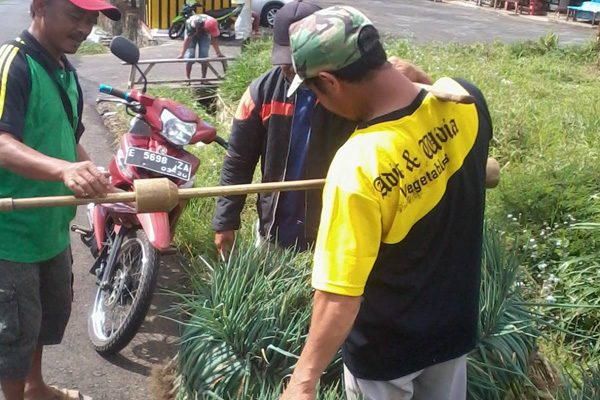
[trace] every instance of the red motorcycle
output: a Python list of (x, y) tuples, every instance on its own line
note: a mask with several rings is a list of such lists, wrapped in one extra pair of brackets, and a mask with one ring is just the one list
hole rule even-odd
[[(125, 204), (89, 204), (87, 213), (90, 227), (73, 226), (72, 230), (81, 234), (82, 240), (89, 248), (96, 260), (90, 271), (97, 277), (98, 289), (88, 323), (90, 338), (97, 352), (104, 355), (118, 353), (133, 339), (144, 320), (150, 306), (157, 281), (160, 255), (171, 251), (171, 244), (178, 220), (187, 205), (187, 201), (183, 201), (170, 212), (144, 213), (137, 214), (132, 206)], [(102, 84), (99, 91), (119, 99), (98, 99), (97, 103), (110, 102), (122, 104), (134, 113), (129, 130), (121, 139), (119, 148), (109, 167), (112, 185), (121, 190), (132, 191), (136, 179), (167, 177), (181, 188), (192, 187), (201, 160), (185, 150), (184, 146), (201, 142), (208, 144), (214, 141), (227, 149), (227, 142), (217, 136), (216, 129), (199, 118), (195, 112), (174, 101), (146, 95), (146, 82), (142, 91), (124, 92)], [(135, 44), (122, 37), (115, 37), (111, 43), (111, 52), (125, 62), (137, 66), (139, 59), (139, 50)], [(124, 215), (138, 223), (132, 229), (119, 224)]]

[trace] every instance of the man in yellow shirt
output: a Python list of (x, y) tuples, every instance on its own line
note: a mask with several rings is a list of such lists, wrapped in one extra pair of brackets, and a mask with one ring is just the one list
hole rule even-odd
[(311, 89), (325, 107), (342, 116), (359, 122), (358, 128), (337, 153), (329, 170), (323, 198), (323, 210), (317, 239), (312, 283), (315, 289), (313, 316), (308, 340), (282, 399), (314, 399), (316, 385), (323, 371), (341, 346), (344, 358), (346, 391), (350, 399), (397, 400), (464, 400), (466, 396), (466, 355), (476, 344), (481, 253), (488, 149), (492, 133), (491, 120), (483, 94), (467, 81), (444, 78), (436, 83), (437, 87), (472, 95), (476, 101), (469, 105), (441, 101), (412, 83), (388, 63), (376, 29), (364, 15), (351, 7), (335, 6), (318, 12), (290, 27), (292, 56), (297, 75), (290, 89), (290, 95), (301, 83)]

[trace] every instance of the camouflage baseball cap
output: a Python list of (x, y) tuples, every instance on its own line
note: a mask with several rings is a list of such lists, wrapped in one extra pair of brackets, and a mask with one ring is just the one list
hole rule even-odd
[(334, 6), (319, 11), (290, 26), (290, 43), (293, 64), (296, 74), (288, 92), (288, 96), (292, 96), (305, 79), (315, 77), (321, 72), (328, 71), (336, 71), (350, 65), (359, 60), (364, 52), (369, 50), (359, 46), (359, 35), (365, 27), (370, 27), (374, 30), (372, 22), (363, 14), (355, 8), (347, 6)]

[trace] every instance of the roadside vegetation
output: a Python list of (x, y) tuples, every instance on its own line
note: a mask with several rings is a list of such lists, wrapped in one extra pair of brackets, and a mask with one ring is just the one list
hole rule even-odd
[[(503, 168), (500, 187), (488, 192), (481, 298), (480, 344), (469, 356), (469, 399), (600, 399), (600, 352), (600, 167), (598, 139), (600, 134), (600, 74), (594, 42), (583, 46), (558, 46), (558, 38), (551, 34), (536, 42), (463, 45), (455, 43), (416, 45), (406, 40), (386, 40), (389, 52), (420, 65), (435, 79), (446, 76), (464, 78), (476, 84), (486, 97), (494, 123), (494, 136), (489, 154), (497, 158)], [(281, 379), (290, 373), (307, 332), (311, 303), (310, 276), (310, 254), (300, 255), (254, 247), (253, 234), (256, 218), (252, 195), (247, 201), (236, 256), (226, 263), (217, 259), (210, 223), (217, 199), (196, 199), (188, 207), (178, 230), (178, 248), (192, 260), (189, 270), (191, 293), (179, 293), (183, 334), (175, 390), (182, 397), (276, 399)], [(256, 41), (230, 69), (218, 95), (233, 110), (250, 81), (269, 69), (270, 43)], [(202, 161), (196, 184), (200, 186), (217, 186), (224, 152), (217, 144), (190, 148)], [(193, 107), (225, 137), (228, 132), (228, 117), (219, 119), (195, 103), (193, 89), (156, 89), (152, 91)], [(322, 399), (340, 398), (339, 360), (331, 366), (323, 383)]]
[(84, 41), (79, 48), (76, 54), (79, 55), (90, 55), (103, 54), (108, 53), (107, 47), (99, 43)]

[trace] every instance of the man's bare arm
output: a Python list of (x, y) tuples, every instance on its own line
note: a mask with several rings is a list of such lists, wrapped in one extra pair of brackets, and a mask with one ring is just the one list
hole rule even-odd
[(388, 60), (395, 68), (404, 74), (407, 78), (413, 82), (430, 85), (434, 84), (432, 80), (425, 71), (413, 64), (407, 61), (401, 59), (395, 56), (391, 56)]
[(288, 386), (281, 399), (283, 400), (315, 399), (316, 386), (321, 376), (348, 335), (354, 323), (360, 307), (361, 297), (352, 297), (332, 294), (317, 290), (315, 293), (310, 331), (307, 341)]
[(73, 191), (75, 195), (83, 197), (88, 196), (103, 196), (110, 190), (110, 184), (104, 175), (89, 161), (73, 163), (45, 155), (29, 147), (18, 140), (11, 134), (4, 132), (0, 132), (0, 167), (29, 179), (44, 181), (63, 181), (68, 188)]
[(211, 44), (214, 49), (217, 56), (218, 57), (224, 57), (224, 56), (220, 49), (219, 45), (219, 41), (218, 37), (211, 37)]
[(182, 50), (178, 58), (183, 58), (187, 49), (189, 48), (191, 43), (192, 37), (191, 35), (188, 35), (185, 39), (182, 46)]
[(91, 161), (91, 159), (81, 144), (78, 144), (77, 147), (77, 157), (79, 162), (88, 161), (92, 162)]

